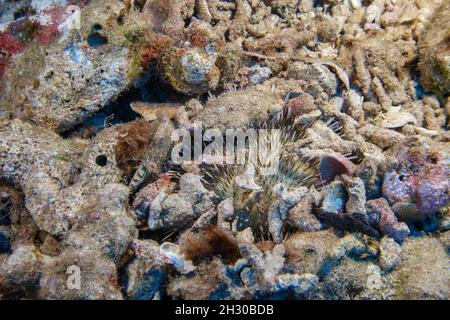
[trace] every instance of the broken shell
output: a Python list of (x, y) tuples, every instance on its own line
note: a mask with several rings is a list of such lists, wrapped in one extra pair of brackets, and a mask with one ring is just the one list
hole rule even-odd
[(411, 113), (407, 112), (401, 111), (401, 107), (391, 107), (389, 111), (383, 115), (379, 117), (378, 121), (381, 126), (387, 128), (400, 128), (409, 123), (417, 124), (417, 120)]
[(178, 105), (168, 103), (154, 104), (142, 102), (135, 102), (130, 104), (131, 109), (135, 112), (142, 116), (146, 121), (150, 122), (158, 119), (159, 115), (162, 114), (166, 114), (171, 121), (177, 117)]
[(184, 274), (192, 272), (194, 269), (192, 262), (184, 260), (180, 253), (179, 246), (173, 243), (165, 242), (160, 247), (160, 254), (162, 255), (165, 262), (172, 265), (180, 272)]
[(330, 154), (322, 155), (319, 167), (322, 180), (328, 183), (332, 182), (336, 176), (344, 174), (349, 175), (353, 175), (354, 170), (353, 167), (353, 163), (346, 158), (342, 155), (337, 153)]

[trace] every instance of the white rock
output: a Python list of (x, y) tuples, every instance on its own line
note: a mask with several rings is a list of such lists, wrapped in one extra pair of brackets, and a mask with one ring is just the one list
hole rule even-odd
[(249, 69), (249, 79), (250, 83), (255, 84), (260, 84), (269, 79), (272, 74), (272, 72), (270, 68), (266, 67), (262, 67), (258, 65), (255, 65)]

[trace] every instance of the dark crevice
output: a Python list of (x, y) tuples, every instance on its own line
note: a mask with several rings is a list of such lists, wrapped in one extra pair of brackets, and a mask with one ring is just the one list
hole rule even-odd
[[(63, 138), (69, 138), (75, 136), (80, 136), (84, 138), (91, 138), (108, 126), (126, 123), (138, 119), (139, 115), (132, 110), (130, 106), (131, 102), (139, 101), (153, 103), (184, 103), (192, 98), (178, 93), (160, 79), (152, 74), (146, 78), (143, 78), (137, 81), (136, 85), (125, 91), (121, 94), (113, 101), (107, 105), (100, 111), (90, 117), (80, 124), (62, 134)], [(202, 100), (206, 101), (208, 95), (204, 95)]]

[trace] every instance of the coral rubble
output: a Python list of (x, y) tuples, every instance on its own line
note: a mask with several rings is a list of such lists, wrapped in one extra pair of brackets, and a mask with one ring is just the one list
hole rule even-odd
[[(313, 1), (309, 0), (182, 0), (0, 1), (0, 299), (195, 299), (449, 299), (450, 161), (449, 132), (450, 93), (448, 0)], [(253, 154), (255, 162), (238, 162), (240, 156), (248, 160)], [(240, 153), (224, 153), (225, 146)]]

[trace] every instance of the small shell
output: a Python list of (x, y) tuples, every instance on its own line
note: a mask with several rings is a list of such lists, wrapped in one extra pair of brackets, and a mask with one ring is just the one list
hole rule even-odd
[(176, 118), (178, 109), (175, 104), (168, 104), (164, 103), (158, 104), (151, 104), (143, 102), (135, 102), (130, 104), (131, 109), (135, 112), (141, 115), (146, 121), (150, 122), (158, 119), (160, 114), (164, 114), (168, 116), (168, 118), (172, 120)]
[(345, 86), (348, 91), (350, 88), (350, 82), (349, 77), (343, 68), (342, 68), (337, 64), (331, 61), (323, 60), (321, 60), (317, 62), (324, 65), (325, 65), (334, 69), (336, 75), (342, 82)]
[(420, 127), (415, 127), (414, 129), (416, 133), (424, 136), (433, 137), (437, 136), (439, 134), (438, 132), (434, 130), (430, 130)]
[(380, 117), (378, 121), (382, 127), (393, 129), (394, 128), (400, 128), (409, 123), (417, 124), (417, 120), (416, 119), (411, 113), (400, 111), (402, 107), (391, 107), (391, 109), (385, 114)]
[(191, 261), (185, 261), (181, 255), (178, 245), (168, 242), (164, 242), (160, 247), (160, 253), (164, 258), (167, 263), (171, 264), (180, 272), (184, 274), (190, 273), (194, 270), (194, 266), (193, 266)]

